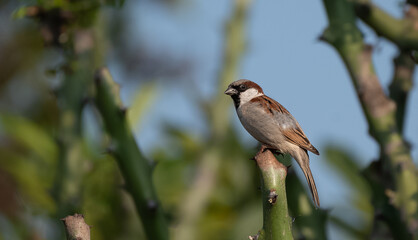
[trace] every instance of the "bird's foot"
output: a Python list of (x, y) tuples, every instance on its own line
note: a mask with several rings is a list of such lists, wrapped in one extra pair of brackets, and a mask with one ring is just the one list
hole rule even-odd
[(279, 150), (265, 146), (266, 145), (262, 145), (260, 149), (260, 152), (264, 152), (268, 150), (270, 150), (272, 153), (277, 154), (283, 155)]
[(284, 157), (284, 154), (278, 150), (277, 149), (273, 149), (271, 150), (274, 154)]
[(263, 153), (267, 150), (268, 150), (268, 147), (264, 145), (261, 145), (260, 152)]

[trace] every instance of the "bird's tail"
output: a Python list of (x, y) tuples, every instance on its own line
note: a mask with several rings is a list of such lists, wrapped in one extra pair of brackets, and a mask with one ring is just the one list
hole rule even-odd
[(304, 154), (300, 154), (302, 159), (296, 159), (302, 170), (304, 174), (309, 185), (312, 196), (314, 203), (318, 209), (320, 207), (320, 203), (318, 194), (316, 186), (312, 173), (310, 169), (309, 162), (309, 157), (306, 151)]

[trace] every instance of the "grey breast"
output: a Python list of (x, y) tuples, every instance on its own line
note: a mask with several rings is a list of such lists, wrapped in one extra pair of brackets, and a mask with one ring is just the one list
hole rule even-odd
[(253, 102), (249, 102), (242, 105), (237, 109), (237, 113), (242, 124), (247, 131), (256, 139), (260, 142), (275, 147), (274, 145), (279, 144), (284, 141), (284, 137), (281, 133), (280, 129), (286, 128), (293, 125), (293, 119), (284, 116), (280, 113), (276, 112), (272, 115), (270, 112), (266, 112), (261, 106), (257, 106), (258, 104)]

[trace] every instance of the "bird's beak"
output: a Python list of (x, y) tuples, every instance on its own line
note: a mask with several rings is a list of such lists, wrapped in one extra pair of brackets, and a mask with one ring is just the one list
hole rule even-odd
[(227, 95), (231, 95), (229, 96), (233, 95), (238, 94), (238, 91), (236, 89), (229, 87), (228, 88), (224, 93)]

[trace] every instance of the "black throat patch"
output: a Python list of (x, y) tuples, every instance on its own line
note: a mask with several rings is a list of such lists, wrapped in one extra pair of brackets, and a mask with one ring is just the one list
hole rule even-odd
[(231, 96), (234, 102), (235, 108), (237, 109), (239, 107), (240, 103), (240, 98), (239, 94), (235, 94), (237, 95), (233, 95)]

